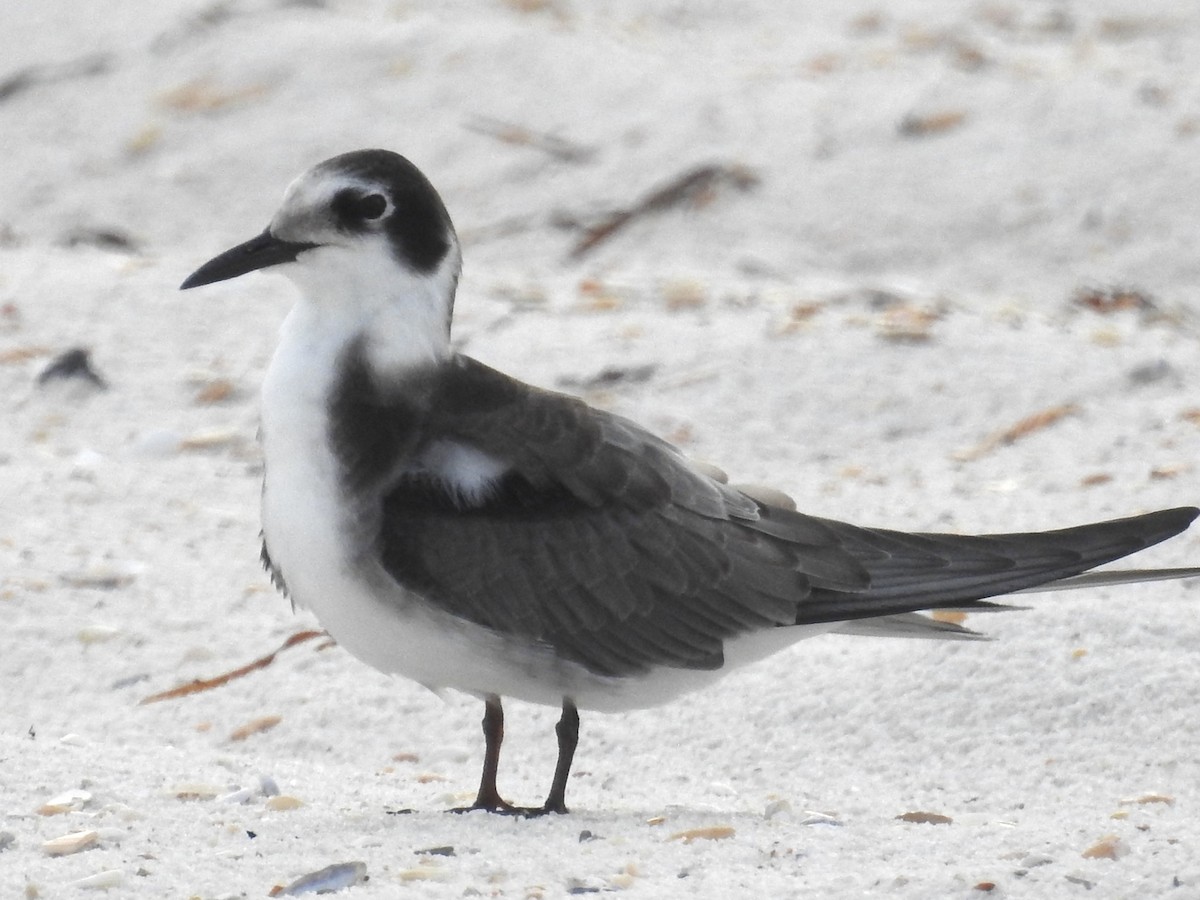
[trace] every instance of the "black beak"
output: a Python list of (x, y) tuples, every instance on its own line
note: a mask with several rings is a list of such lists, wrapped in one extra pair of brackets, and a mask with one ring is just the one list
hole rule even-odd
[(203, 265), (193, 273), (181, 284), (180, 289), (184, 290), (234, 278), (249, 272), (296, 260), (299, 253), (315, 248), (318, 244), (284, 241), (273, 236), (268, 228), (259, 235), (220, 254)]

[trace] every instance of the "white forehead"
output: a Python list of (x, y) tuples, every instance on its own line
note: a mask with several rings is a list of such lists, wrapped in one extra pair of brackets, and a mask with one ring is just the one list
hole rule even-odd
[(332, 199), (340, 192), (349, 188), (363, 193), (382, 192), (381, 186), (365, 179), (318, 166), (299, 176), (286, 188), (281, 206), (271, 221), (270, 229), (273, 234), (286, 240), (306, 240), (326, 232), (337, 230), (332, 210)]
[(336, 194), (348, 188), (365, 193), (382, 191), (381, 185), (337, 171), (333, 171), (317, 166), (294, 179), (284, 191), (282, 209), (303, 210), (318, 207), (328, 207)]

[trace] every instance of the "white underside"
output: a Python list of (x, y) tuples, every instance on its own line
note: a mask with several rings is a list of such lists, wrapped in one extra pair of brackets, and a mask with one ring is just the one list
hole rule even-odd
[[(266, 471), (263, 499), (263, 528), (269, 552), (286, 581), (293, 603), (312, 611), (339, 644), (366, 663), (385, 672), (402, 675), (436, 690), (452, 688), (478, 695), (494, 694), (557, 706), (568, 695), (580, 708), (612, 711), (656, 705), (709, 684), (729, 670), (768, 655), (797, 640), (834, 629), (834, 625), (772, 629), (727, 643), (725, 667), (717, 672), (662, 668), (637, 678), (604, 678), (556, 657), (548, 648), (513, 640), (440, 611), (396, 585), (373, 558), (359, 554), (366, 544), (338, 489), (336, 463), (327, 440), (327, 401), (339, 353), (357, 330), (351, 322), (302, 302), (289, 315), (264, 383), (262, 425)], [(469, 499), (479, 495), (503, 470), (492, 459), (464, 448), (447, 445), (430, 454), (424, 463)]]

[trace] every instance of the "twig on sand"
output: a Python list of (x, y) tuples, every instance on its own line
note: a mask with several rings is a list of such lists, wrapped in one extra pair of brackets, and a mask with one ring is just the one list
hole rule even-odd
[(535, 131), (523, 126), (484, 116), (477, 116), (468, 120), (464, 125), (468, 130), (495, 138), (506, 144), (531, 147), (540, 150), (561, 161), (572, 163), (581, 163), (590, 159), (595, 153), (594, 149), (579, 145), (553, 134)]
[(957, 451), (953, 455), (958, 461), (971, 461), (977, 459), (999, 447), (1009, 445), (1035, 432), (1051, 426), (1064, 418), (1077, 412), (1079, 407), (1072, 403), (1064, 403), (1029, 415), (1008, 428), (995, 432), (973, 447)]
[(687, 204), (696, 207), (704, 206), (713, 200), (719, 187), (729, 185), (743, 192), (757, 186), (759, 179), (750, 169), (742, 165), (708, 164), (687, 170), (627, 208), (617, 210), (609, 214), (596, 224), (588, 228), (570, 252), (570, 258), (577, 260), (637, 218)]
[(138, 705), (145, 705), (161, 701), (178, 698), (213, 689), (270, 665), (279, 653), (291, 647), (314, 638), (325, 636), (327, 632), (316, 630), (305, 630), (292, 635), (276, 650), (248, 664), (209, 679), (198, 679), (146, 697), (140, 701)]

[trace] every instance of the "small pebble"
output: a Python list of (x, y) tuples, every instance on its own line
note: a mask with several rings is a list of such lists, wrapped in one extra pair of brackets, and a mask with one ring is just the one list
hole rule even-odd
[(279, 795), (268, 798), (265, 805), (268, 810), (277, 811), (287, 811), (296, 809), (304, 806), (303, 801), (291, 796), (285, 795)]
[(602, 889), (581, 879), (572, 877), (567, 880), (567, 887), (566, 894), (575, 896), (600, 893)]
[(1023, 868), (1030, 869), (1050, 864), (1054, 862), (1054, 858), (1048, 855), (1041, 853), (1033, 853), (1023, 857), (1020, 864)]
[(1174, 383), (1181, 383), (1182, 379), (1179, 373), (1164, 358), (1139, 365), (1130, 370), (1127, 377), (1132, 386), (1145, 386), (1168, 378)]
[(13, 833), (6, 831), (0, 831), (0, 852), (5, 850), (14, 845), (16, 841), (16, 837)]
[(261, 775), (259, 779), (260, 790), (264, 796), (269, 797), (279, 796), (280, 792), (279, 788), (274, 778), (268, 775)]
[(707, 793), (714, 796), (731, 797), (737, 797), (737, 790), (728, 784), (720, 782), (710, 782)]
[(141, 455), (151, 457), (165, 457), (178, 453), (182, 442), (182, 437), (178, 432), (166, 429), (152, 429), (140, 433), (134, 441), (134, 450)]
[(137, 684), (150, 679), (148, 673), (139, 673), (115, 680), (110, 687), (114, 690), (120, 690)]
[(71, 463), (70, 477), (77, 480), (86, 481), (94, 481), (98, 470), (104, 461), (104, 456), (96, 451), (86, 448), (77, 453)]
[(790, 802), (784, 799), (777, 799), (767, 804), (763, 814), (764, 819), (769, 820), (782, 813), (791, 811), (792, 808)]
[(621, 890), (627, 889), (633, 886), (635, 882), (635, 876), (627, 872), (622, 872), (610, 877), (608, 880), (611, 888)]
[(111, 590), (127, 586), (133, 582), (140, 567), (131, 563), (117, 565), (102, 563), (82, 569), (60, 573), (60, 581), (69, 587)]
[(54, 380), (78, 379), (100, 389), (107, 389), (107, 384), (102, 377), (97, 374), (92, 365), (89, 352), (86, 348), (76, 347), (65, 351), (50, 362), (37, 377), (38, 385), (44, 385)]
[(77, 634), (77, 638), (83, 645), (88, 645), (106, 642), (120, 635), (121, 631), (117, 628), (111, 626), (95, 624), (81, 628)]
[(227, 401), (236, 395), (236, 387), (232, 381), (222, 378), (215, 378), (198, 386), (198, 390), (194, 396), (194, 402), (200, 405), (210, 405)]
[(175, 787), (171, 791), (175, 798), (186, 801), (211, 800), (222, 794), (222, 790), (210, 785), (193, 783), (191, 784), (182, 784)]
[(435, 881), (445, 879), (449, 877), (449, 873), (444, 869), (433, 866), (417, 866), (397, 872), (397, 877), (402, 881)]

